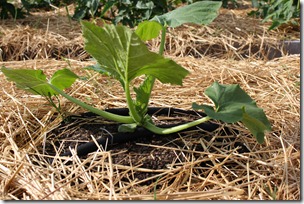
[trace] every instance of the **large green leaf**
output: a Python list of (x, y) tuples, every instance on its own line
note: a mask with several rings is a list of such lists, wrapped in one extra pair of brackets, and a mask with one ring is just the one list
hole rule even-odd
[(218, 10), (220, 9), (222, 2), (208, 1), (201, 1), (182, 7), (181, 7), (160, 16), (155, 16), (155, 17), (150, 20), (152, 20), (156, 21), (163, 25), (167, 25), (171, 27), (177, 27), (185, 23), (193, 23), (201, 25), (203, 24), (206, 25), (212, 22), (218, 15)]
[(130, 81), (136, 77), (144, 74), (153, 76), (163, 83), (168, 83), (181, 85), (183, 79), (189, 72), (173, 61), (155, 53), (149, 51), (145, 44), (141, 40), (134, 31), (124, 26), (105, 25), (104, 29), (91, 23), (82, 21), (83, 34), (85, 38), (85, 48), (87, 52), (91, 54), (104, 69), (117, 79), (125, 82), (126, 80)]
[(57, 94), (49, 85), (49, 83), (52, 84), (61, 90), (70, 87), (78, 77), (76, 74), (67, 69), (59, 70), (55, 72), (49, 82), (42, 70), (17, 69), (13, 69), (2, 67), (1, 70), (9, 81), (13, 81), (17, 86), (17, 87), (30, 92), (36, 94), (49, 97)]
[(206, 105), (198, 105), (194, 103), (193, 106), (194, 109), (204, 109), (205, 113), (210, 117), (214, 119), (224, 121), (222, 122), (232, 123), (240, 121), (244, 124), (257, 139), (261, 144), (264, 140), (264, 131), (268, 130), (269, 131), (271, 130), (271, 126), (262, 108), (257, 107), (256, 103), (245, 91), (241, 89), (239, 85), (222, 85), (215, 81), (211, 86), (206, 89), (205, 94), (212, 100), (215, 105), (215, 110), (213, 107)]
[(204, 106), (207, 114), (212, 114), (213, 119), (218, 119), (229, 123), (233, 123), (241, 120), (243, 115), (242, 106), (252, 106), (256, 107), (256, 103), (252, 100), (250, 96), (243, 91), (238, 85), (221, 85), (216, 82), (206, 89), (205, 94), (215, 103), (216, 111), (211, 107)]

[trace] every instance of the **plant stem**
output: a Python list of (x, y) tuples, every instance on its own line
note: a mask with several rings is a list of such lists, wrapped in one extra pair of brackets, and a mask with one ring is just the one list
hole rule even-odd
[(141, 125), (142, 121), (142, 117), (140, 116), (135, 108), (135, 106), (132, 99), (130, 92), (129, 83), (127, 79), (126, 78), (125, 87), (125, 92), (128, 108), (130, 113), (129, 113), (132, 118), (133, 118), (133, 122), (135, 122), (140, 125)]
[(69, 9), (68, 9), (67, 5), (65, 5), (65, 9), (67, 14), (68, 22), (69, 20), (70, 27), (72, 27), (71, 17), (69, 13)]
[[(130, 114), (136, 122), (136, 123), (140, 125), (142, 122), (143, 117), (140, 116), (136, 110), (134, 104), (130, 95), (129, 84), (127, 81), (125, 84), (125, 91), (128, 107), (130, 111)], [(162, 26), (162, 30), (161, 41), (159, 50), (159, 54), (162, 55), (163, 55), (166, 37), (167, 25), (163, 25), (165, 26)], [(151, 87), (149, 91), (149, 94), (150, 96), (155, 82), (155, 77), (151, 76), (147, 76), (147, 77), (151, 77)]]
[(159, 134), (170, 134), (178, 132), (186, 129), (200, 124), (208, 121), (212, 118), (208, 116), (207, 116), (205, 117), (204, 117), (194, 121), (180, 125), (169, 128), (162, 128), (158, 127), (153, 124), (149, 122), (143, 125), (144, 127), (154, 133)]
[(72, 102), (80, 106), (85, 109), (89, 110), (90, 111), (101, 116), (106, 119), (122, 123), (128, 123), (126, 124), (133, 123), (134, 123), (134, 121), (132, 117), (128, 116), (124, 116), (118, 115), (95, 108), (74, 98), (66, 93), (59, 89), (55, 86), (51, 84), (49, 84), (50, 87), (63, 96)]
[(58, 106), (55, 104), (51, 96), (45, 96), (45, 98), (49, 103), (52, 107), (53, 106), (60, 115), (64, 121), (64, 117), (62, 111), (61, 112), (60, 102), (57, 96), (55, 94), (56, 99), (57, 97), (58, 102)]
[(161, 41), (159, 49), (159, 54), (162, 55), (163, 55), (165, 44), (165, 40), (166, 40), (165, 36), (166, 38), (167, 27), (165, 24), (163, 27), (162, 25), (162, 30)]

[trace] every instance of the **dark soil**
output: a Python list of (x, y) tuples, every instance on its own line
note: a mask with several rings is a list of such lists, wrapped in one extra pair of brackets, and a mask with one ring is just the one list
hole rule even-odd
[[(143, 168), (155, 170), (158, 169), (166, 169), (173, 166), (186, 162), (190, 155), (198, 158), (203, 155), (198, 152), (205, 152), (201, 144), (200, 139), (207, 141), (213, 140), (213, 145), (222, 150), (227, 150), (239, 147), (238, 153), (248, 152), (248, 149), (242, 143), (238, 142), (232, 132), (235, 131), (228, 128), (222, 128), (220, 124), (213, 122), (201, 127), (196, 127), (176, 134), (164, 135), (157, 135), (143, 131), (135, 137), (129, 137), (124, 141), (119, 141), (113, 144), (109, 139), (107, 144), (101, 146), (102, 150), (111, 151), (112, 163), (127, 166), (137, 166)], [(71, 149), (78, 148), (82, 145), (92, 142), (92, 136), (97, 140), (104, 137), (112, 138), (110, 134), (115, 136), (119, 124), (108, 121), (92, 113), (83, 113), (85, 114), (70, 116), (68, 122), (64, 122), (57, 128), (48, 134), (45, 146), (44, 154), (51, 155), (69, 155)], [(170, 115), (161, 115), (157, 114), (157, 118), (154, 122), (159, 126), (190, 121), (200, 118), (199, 114), (193, 115), (185, 115), (185, 113), (176, 111), (171, 111)], [(137, 172), (133, 175), (138, 179), (142, 180), (151, 176), (156, 173)], [(200, 165), (202, 168), (213, 164), (212, 163), (205, 162)], [(217, 153), (216, 148), (210, 148), (209, 152)], [(88, 155), (77, 155), (84, 159)], [(221, 135), (213, 138), (214, 134)], [(191, 150), (195, 151), (195, 154), (191, 153)]]

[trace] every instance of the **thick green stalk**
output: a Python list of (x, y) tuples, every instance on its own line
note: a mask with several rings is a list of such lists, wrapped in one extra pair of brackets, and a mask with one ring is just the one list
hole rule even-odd
[[(157, 134), (170, 134), (178, 132), (198, 125), (205, 122), (209, 121), (212, 118), (208, 116), (207, 116), (197, 120), (180, 125), (169, 128), (162, 128), (158, 127), (153, 124), (149, 122), (145, 123), (143, 126), (147, 129)], [(166, 35), (167, 27), (165, 24), (162, 28), (162, 33), (160, 46), (159, 50), (159, 54), (163, 56), (165, 44), (165, 39)], [(156, 78), (153, 78), (152, 85), (153, 88), (153, 86), (155, 79)], [(150, 94), (152, 90), (152, 89), (151, 87)]]
[(163, 55), (165, 44), (165, 40), (166, 40), (165, 36), (166, 38), (167, 27), (165, 24), (163, 27), (162, 25), (162, 30), (161, 41), (159, 49), (159, 54), (162, 55)]
[[(128, 86), (127, 84), (129, 83), (124, 83), (127, 101), (127, 102), (130, 112), (130, 114), (137, 123), (138, 124), (140, 125), (142, 123), (143, 117), (144, 116), (140, 116), (136, 110), (130, 95)], [(159, 54), (162, 55), (163, 55), (165, 42), (166, 32), (167, 26), (165, 25), (166, 26), (162, 26), (162, 30), (161, 41), (159, 50)], [(147, 75), (145, 80), (147, 81), (151, 81), (148, 83), (151, 83), (150, 89), (148, 91), (149, 95), (149, 99), (151, 94), (155, 81), (156, 78), (150, 75)], [(144, 110), (147, 108), (148, 104), (148, 102), (144, 108)], [(127, 78), (126, 76), (125, 78)]]
[(157, 134), (170, 134), (178, 132), (194, 126), (196, 126), (202, 123), (209, 121), (212, 118), (208, 116), (207, 116), (205, 117), (204, 117), (194, 121), (180, 125), (169, 128), (162, 128), (158, 127), (153, 124), (149, 122), (143, 125), (144, 127), (152, 132), (156, 133)]
[(129, 84), (127, 80), (126, 79), (125, 86), (125, 94), (127, 102), (127, 103), (129, 110), (130, 113), (129, 113), (133, 119), (133, 122), (135, 122), (140, 125), (142, 122), (142, 117), (140, 116), (135, 108), (135, 106), (132, 99), (130, 92)]
[(92, 112), (101, 116), (106, 119), (122, 123), (134, 123), (134, 121), (132, 117), (128, 116), (124, 116), (118, 115), (104, 111), (101, 110), (93, 107), (78, 100), (67, 94), (55, 86), (51, 84), (49, 84), (50, 87), (57, 92), (72, 102), (82, 107), (83, 108), (88, 110)]

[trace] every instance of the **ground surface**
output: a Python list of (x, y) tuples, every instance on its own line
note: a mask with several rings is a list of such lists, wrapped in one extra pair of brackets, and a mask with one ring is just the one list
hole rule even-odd
[[(299, 29), (287, 25), (275, 31), (267, 31), (267, 25), (261, 24), (260, 20), (249, 18), (246, 14), (249, 10), (245, 7), (239, 9), (222, 9), (219, 17), (209, 26), (200, 26), (188, 25), (169, 31), (165, 55), (175, 60), (191, 72), (181, 86), (164, 85), (157, 82), (152, 97), (151, 106), (179, 108), (189, 110), (192, 102), (212, 104), (204, 95), (204, 89), (215, 81), (226, 84), (237, 83), (264, 109), (272, 125), (272, 131), (266, 134), (265, 144), (258, 145), (255, 140), (241, 124), (221, 124), (215, 132), (208, 132), (199, 128), (174, 135), (163, 137), (158, 136), (142, 137), (124, 144), (114, 145), (106, 151), (102, 148), (85, 156), (77, 157), (74, 147), (107, 134), (104, 126), (100, 126), (101, 118), (82, 119), (64, 125), (74, 125), (70, 128), (63, 128), (62, 119), (55, 110), (49, 107), (43, 98), (26, 93), (7, 81), (1, 72), (0, 106), (2, 110), (0, 114), (1, 132), (0, 180), (2, 192), (1, 199), (91, 199), (95, 200), (106, 199), (155, 199), (173, 200), (189, 199), (204, 200), (272, 199), (295, 200), (300, 199), (300, 57), (296, 55), (267, 60), (268, 47), (277, 48), (278, 41), (285, 39), (294, 39), (299, 37)], [(81, 69), (93, 63), (83, 48), (83, 41), (79, 24), (73, 21), (69, 22), (63, 10), (56, 10), (42, 15), (38, 12), (23, 20), (14, 21), (8, 20), (0, 22), (1, 65), (13, 68), (23, 68), (42, 69), (48, 75), (61, 68), (68, 67), (80, 75), (88, 77), (89, 81), (77, 81), (75, 85), (66, 92), (83, 101), (100, 109), (125, 107), (125, 100), (119, 84), (112, 79)], [(63, 112), (68, 115), (79, 115), (87, 111), (72, 104), (63, 98), (59, 98)], [(149, 41), (149, 48), (157, 52), (159, 40)], [(72, 151), (72, 156), (58, 157), (67, 150)], [(172, 118), (162, 117), (162, 121), (172, 122)], [(227, 132), (224, 127), (238, 131)]]
[[(215, 123), (207, 127), (203, 126), (174, 134), (166, 135), (161, 135), (149, 134), (148, 132), (132, 133), (130, 134), (137, 134), (137, 137), (131, 137), (127, 141), (111, 144), (111, 140), (99, 148), (112, 152), (112, 163), (126, 166), (130, 165), (152, 170), (159, 170), (180, 165), (187, 160), (191, 154), (190, 150), (195, 151), (193, 160), (198, 160), (202, 155), (199, 153), (205, 151), (198, 142), (202, 138), (210, 143), (211, 139), (215, 147), (223, 150), (233, 148), (239, 153), (250, 152), (244, 144), (235, 141), (235, 131), (225, 129), (225, 132), (217, 133), (224, 124), (219, 125)], [(94, 139), (97, 140), (102, 137), (110, 136), (115, 137), (119, 125), (110, 121), (105, 121), (99, 116), (85, 113), (80, 116), (70, 116), (70, 121), (65, 123), (63, 122), (61, 126), (55, 129), (48, 134), (44, 151), (41, 147), (39, 150), (45, 154), (54, 156), (59, 153), (66, 153), (75, 148), (81, 145), (86, 144)], [(165, 124), (175, 124), (201, 118), (197, 115), (182, 113), (168, 114), (157, 117), (158, 113), (152, 116), (158, 119), (153, 121), (158, 125)], [(140, 180), (147, 180), (144, 184), (150, 184), (153, 180), (155, 183), (155, 177), (152, 181), (148, 178), (158, 173), (148, 172), (134, 172), (134, 179)], [(202, 161), (198, 166), (205, 167), (212, 165), (209, 161)], [(77, 153), (83, 160), (89, 156)], [(213, 148), (209, 150), (212, 153), (220, 153)], [(216, 134), (220, 135), (217, 137), (211, 137)]]

